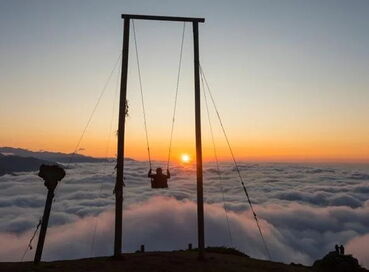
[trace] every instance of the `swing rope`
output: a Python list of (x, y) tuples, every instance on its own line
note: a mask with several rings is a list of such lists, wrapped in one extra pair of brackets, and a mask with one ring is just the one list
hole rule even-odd
[(218, 157), (216, 149), (215, 141), (214, 137), (213, 128), (211, 121), (209, 108), (208, 104), (208, 100), (206, 94), (204, 85), (204, 81), (202, 75), (203, 74), (199, 74), (201, 79), (203, 92), (207, 115), (209, 127), (211, 135), (213, 150), (214, 156), (216, 163), (217, 173), (219, 177), (220, 183), (219, 182), (222, 195), (223, 207), (225, 213), (227, 228), (231, 246), (234, 248), (234, 246), (232, 234), (229, 221), (228, 212), (225, 203), (225, 197), (223, 185), (223, 180), (220, 169)]
[(152, 168), (151, 155), (149, 141), (148, 131), (147, 127), (147, 123), (145, 107), (143, 90), (142, 83), (141, 72), (139, 58), (137, 42), (136, 33), (135, 27), (134, 20), (132, 20), (133, 34), (134, 38), (135, 50), (136, 59), (138, 75), (140, 92), (141, 96), (141, 102), (143, 114), (144, 123), (144, 127), (145, 131), (146, 141), (148, 156), (149, 163), (150, 169)]
[[(132, 20), (133, 36), (134, 38), (135, 52), (137, 67), (138, 76), (141, 101), (142, 109), (143, 113), (144, 125), (146, 141), (148, 157), (150, 169), (152, 168), (151, 151), (150, 152), (149, 136), (147, 122), (146, 112), (144, 98), (142, 79), (141, 72), (139, 57), (139, 53), (138, 49), (137, 40), (136, 30), (134, 20)], [(169, 144), (167, 162), (167, 169), (169, 169), (170, 163), (171, 154), (173, 137), (175, 118), (177, 108), (177, 104), (179, 87), (181, 71), (183, 55), (184, 40), (185, 32), (185, 27), (186, 25), (184, 21), (183, 25), (181, 41), (179, 58), (175, 94), (173, 111), (171, 128)]]
[(216, 105), (208, 83), (206, 77), (202, 68), (200, 64), (200, 73), (202, 78), (203, 78), (212, 103), (214, 108), (219, 122), (224, 136), (226, 140), (232, 159), (234, 164), (242, 186), (246, 197), (253, 215), (256, 224), (263, 244), (266, 253), (269, 259), (272, 260), (271, 255), (266, 243), (257, 215), (255, 211), (251, 200), (244, 182), (237, 162), (234, 155), (233, 151), (231, 147), (230, 142), (224, 127), (223, 123)]
[(32, 244), (33, 241), (42, 223), (42, 218), (40, 218), (35, 230), (28, 244), (26, 249), (23, 254), (21, 258), (21, 262), (23, 262), (24, 259), (28, 251), (28, 250), (32, 250), (33, 249)]
[(180, 50), (177, 78), (175, 96), (175, 100), (174, 104), (172, 120), (170, 138), (168, 152), (167, 165), (167, 169), (169, 169), (170, 163), (171, 154), (172, 144), (173, 135), (175, 120), (176, 110), (177, 106), (177, 102), (179, 86), (181, 70), (182, 63), (183, 49), (185, 33), (185, 29), (186, 25), (185, 22), (183, 23), (182, 36)]

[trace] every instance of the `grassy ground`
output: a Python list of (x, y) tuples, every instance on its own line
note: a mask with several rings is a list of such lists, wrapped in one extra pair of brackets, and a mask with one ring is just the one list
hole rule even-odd
[(109, 257), (103, 257), (86, 259), (62, 261), (46, 262), (34, 266), (31, 262), (17, 263), (0, 263), (0, 271), (3, 272), (54, 272), (58, 271), (62, 272), (85, 272), (100, 271), (105, 272), (126, 271), (133, 272), (137, 271), (164, 272), (223, 272), (239, 272), (243, 271), (254, 272), (262, 272), (271, 271), (275, 272), (282, 271), (290, 272), (294, 271), (297, 272), (312, 271), (311, 267), (306, 267), (298, 265), (289, 265), (267, 261), (258, 260), (236, 254), (222, 253), (220, 251), (207, 253), (205, 261), (198, 261), (196, 251), (178, 251), (174, 252), (156, 252), (123, 254), (123, 260), (114, 260)]

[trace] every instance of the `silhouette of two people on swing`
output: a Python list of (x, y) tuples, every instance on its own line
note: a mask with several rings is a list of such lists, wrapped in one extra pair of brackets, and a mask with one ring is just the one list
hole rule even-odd
[(156, 174), (152, 174), (152, 169), (150, 169), (148, 173), (148, 177), (151, 178), (151, 187), (154, 188), (168, 188), (168, 180), (170, 177), (170, 173), (168, 169), (166, 174), (163, 174), (162, 168), (157, 168), (156, 170)]

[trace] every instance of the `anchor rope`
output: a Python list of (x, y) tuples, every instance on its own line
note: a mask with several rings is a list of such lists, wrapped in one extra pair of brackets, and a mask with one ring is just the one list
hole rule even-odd
[(91, 122), (93, 117), (102, 98), (105, 93), (111, 79), (113, 75), (115, 70), (117, 67), (122, 55), (122, 53), (120, 53), (115, 63), (113, 68), (110, 73), (107, 80), (104, 85), (101, 91), (96, 103), (94, 107), (82, 132), (78, 140), (71, 157), (69, 163), (71, 162), (72, 156), (74, 156), (77, 151), (78, 153), (78, 149), (85, 134)]
[(212, 103), (216, 113), (219, 122), (228, 147), (234, 164), (246, 197), (253, 215), (256, 224), (263, 244), (266, 253), (269, 259), (272, 260), (271, 255), (265, 240), (264, 237), (259, 221), (252, 202), (245, 184), (242, 177), (241, 173), (232, 148), (224, 126), (219, 112), (217, 107), (213, 96), (207, 80), (201, 65), (200, 66), (200, 74), (201, 74), (203, 78)]
[(32, 250), (33, 249), (32, 244), (33, 241), (42, 223), (42, 219), (40, 218), (35, 230), (31, 238), (30, 239), (28, 244), (22, 256), (20, 261), (22, 262), (24, 259), (28, 251), (28, 250)]
[(204, 86), (204, 81), (202, 75), (200, 73), (202, 85), (204, 91), (203, 92), (206, 108), (208, 122), (211, 135), (213, 150), (214, 156), (216, 163), (217, 172), (220, 182), (220, 187), (222, 195), (223, 207), (225, 214), (228, 233), (230, 241), (232, 248), (234, 247), (233, 239), (231, 230), (230, 225), (228, 213), (225, 203), (225, 197), (223, 183), (224, 181), (221, 174), (219, 162), (217, 153), (216, 148), (213, 130), (213, 127), (211, 121), (209, 108), (208, 104), (208, 100), (206, 94)]
[[(74, 156), (75, 156), (79, 149), (81, 143), (92, 120), (95, 113), (100, 103), (102, 98), (106, 91), (112, 77), (115, 71), (122, 56), (122, 53), (120, 53), (117, 59), (114, 64), (112, 69), (106, 81), (101, 90), (96, 103), (95, 104), (92, 110), (79, 138), (73, 152), (72, 153), (69, 157), (69, 160), (66, 165), (67, 169), (70, 165)], [(60, 189), (60, 185), (56, 187), (54, 194), (54, 198), (53, 202), (57, 201), (56, 200), (56, 194)]]
[[(113, 68), (110, 73), (106, 81), (101, 90), (96, 103), (93, 108), (79, 138), (72, 153), (70, 154), (69, 159), (66, 165), (67, 169), (69, 166), (74, 156), (78, 150), (84, 136), (91, 122), (99, 104), (102, 98), (105, 93), (109, 83), (118, 65), (120, 58), (121, 60), (122, 53), (120, 53), (117, 59), (114, 64)], [(31, 244), (35, 237), (41, 224), (41, 218), (31, 238), (29, 243), (26, 248), (21, 258), (21, 261), (23, 261), (28, 251), (28, 250), (32, 250), (32, 246)], [(56, 196), (55, 198), (57, 192), (61, 186), (62, 182), (59, 186), (57, 186), (54, 192), (54, 197), (53, 202), (57, 201), (56, 200)]]
[[(118, 93), (119, 87), (119, 82), (120, 76), (119, 78), (120, 70), (122, 69), (118, 69), (117, 75), (116, 86), (116, 90), (114, 96), (112, 110), (111, 116), (108, 133), (107, 138), (107, 142), (105, 150), (105, 157), (106, 157), (110, 149), (111, 136), (112, 132), (112, 127), (115, 111), (116, 105), (115, 101)], [(98, 218), (96, 215), (95, 219), (93, 233), (91, 241), (90, 254), (92, 258), (95, 253), (95, 247), (96, 237), (98, 225)], [(105, 182), (101, 181), (98, 194), (99, 198), (101, 195), (102, 191), (104, 183)], [(113, 171), (114, 175), (115, 171)]]

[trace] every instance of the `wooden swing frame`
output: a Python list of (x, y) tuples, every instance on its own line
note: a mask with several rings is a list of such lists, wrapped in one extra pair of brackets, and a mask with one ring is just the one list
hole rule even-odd
[(117, 157), (117, 172), (115, 188), (115, 225), (114, 258), (121, 258), (122, 250), (122, 234), (123, 192), (124, 160), (125, 119), (126, 100), (127, 92), (128, 65), (129, 47), (130, 19), (139, 20), (151, 20), (177, 22), (188, 22), (192, 23), (193, 31), (194, 65), (194, 82), (195, 104), (195, 129), (196, 151), (196, 165), (197, 187), (197, 207), (198, 239), (199, 259), (203, 261), (205, 248), (204, 225), (203, 183), (202, 147), (201, 136), (201, 111), (200, 88), (200, 73), (199, 50), (199, 23), (204, 23), (206, 19), (202, 18), (163, 16), (140, 15), (128, 14), (122, 14), (121, 16), (124, 21), (123, 32), (122, 64), (121, 77), (119, 111), (118, 132)]

